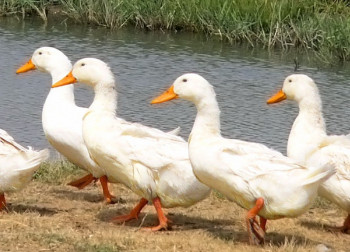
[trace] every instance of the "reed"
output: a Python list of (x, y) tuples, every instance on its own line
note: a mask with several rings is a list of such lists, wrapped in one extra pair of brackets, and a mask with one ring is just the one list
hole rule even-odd
[[(293, 48), (300, 48), (313, 51), (325, 60), (337, 59), (343, 61), (350, 61), (350, 8), (346, 1), (334, 0), (219, 0), (91, 0), (58, 0), (54, 1), (12, 0), (3, 2), (0, 13), (14, 13), (16, 9), (20, 12), (30, 11), (38, 13), (45, 17), (46, 9), (53, 4), (60, 6), (65, 14), (77, 22), (98, 24), (111, 28), (119, 28), (129, 24), (140, 28), (152, 30), (160, 29), (178, 31), (183, 30), (195, 32), (203, 32), (209, 35), (217, 36), (232, 43), (249, 43), (251, 47), (262, 46), (269, 49), (274, 48), (288, 49)], [(4, 2), (9, 2), (10, 9)]]
[(58, 1), (50, 0), (0, 0), (0, 16), (4, 16), (16, 14), (21, 14), (23, 18), (28, 14), (36, 14), (40, 16), (44, 22), (47, 22), (47, 14), (46, 16), (47, 11), (47, 7), (53, 4)]

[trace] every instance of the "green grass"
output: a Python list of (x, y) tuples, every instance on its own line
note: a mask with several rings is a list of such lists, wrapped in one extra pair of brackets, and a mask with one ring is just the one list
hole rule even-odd
[(50, 6), (57, 5), (62, 9), (64, 14), (77, 22), (96, 24), (112, 28), (119, 28), (129, 24), (140, 28), (152, 30), (160, 29), (164, 30), (201, 32), (218, 37), (233, 43), (247, 43), (254, 47), (259, 45), (268, 48), (280, 48), (284, 49), (295, 48), (301, 48), (305, 50), (312, 50), (325, 60), (331, 60), (350, 61), (350, 8), (346, 1), (332, 0), (203, 0), (72, 0), (16, 0), (1, 0), (0, 14), (27, 13), (38, 13), (46, 22), (47, 18), (46, 13)]
[(43, 21), (47, 22), (47, 18), (46, 13), (47, 11), (47, 7), (57, 3), (59, 2), (56, 0), (0, 0), (0, 16), (12, 15), (20, 13), (23, 17), (27, 14), (32, 15), (30, 14), (35, 14), (40, 16), (43, 20)]
[(81, 175), (85, 172), (83, 170), (73, 164), (69, 162), (64, 160), (59, 160), (61, 161), (52, 161), (44, 162), (36, 172), (34, 175), (34, 179), (41, 182), (52, 184), (61, 184), (65, 182), (71, 178), (76, 175)]

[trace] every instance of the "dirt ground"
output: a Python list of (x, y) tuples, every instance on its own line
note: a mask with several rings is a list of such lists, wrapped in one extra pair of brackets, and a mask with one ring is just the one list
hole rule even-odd
[(350, 251), (350, 235), (330, 232), (329, 227), (342, 223), (346, 214), (335, 206), (320, 200), (317, 205), (298, 218), (268, 221), (267, 226), (266, 244), (262, 247), (249, 246), (245, 229), (244, 218), (245, 211), (233, 203), (228, 201), (216, 193), (212, 193), (209, 198), (189, 208), (182, 208), (166, 209), (167, 216), (173, 221), (173, 230), (154, 233), (140, 230), (140, 227), (157, 224), (157, 217), (153, 206), (149, 205), (144, 209), (139, 219), (121, 225), (111, 224), (110, 219), (118, 215), (127, 213), (139, 200), (137, 196), (127, 189), (120, 185), (111, 185), (112, 192), (119, 198), (119, 202), (113, 205), (104, 204), (99, 184), (90, 185), (81, 191), (66, 185), (54, 185), (33, 181), (22, 191), (7, 195), (8, 211), (0, 214), (0, 251), (98, 251), (102, 252), (119, 251), (235, 251)]

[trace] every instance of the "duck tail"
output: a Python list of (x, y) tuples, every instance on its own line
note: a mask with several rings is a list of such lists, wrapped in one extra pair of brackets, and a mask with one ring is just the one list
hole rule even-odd
[(317, 168), (309, 168), (309, 172), (307, 173), (305, 181), (303, 184), (304, 185), (311, 185), (317, 183), (321, 183), (325, 181), (330, 177), (335, 174), (336, 171), (334, 165), (329, 163), (328, 163), (324, 165), (316, 169)]
[(0, 171), (1, 189), (3, 192), (10, 191), (15, 191), (20, 189), (24, 187), (31, 179), (33, 174), (39, 167), (42, 162), (46, 160), (49, 156), (49, 151), (46, 149), (40, 151), (36, 151), (29, 149), (25, 150), (27, 151), (22, 151), (13, 155), (7, 156), (3, 162), (0, 167)]
[(49, 150), (47, 149), (43, 149), (45, 150), (38, 151), (28, 150), (25, 152), (26, 158), (23, 159), (23, 165), (19, 165), (18, 168), (18, 170), (23, 170), (21, 171), (28, 170), (36, 170), (42, 162), (43, 162), (49, 158)]

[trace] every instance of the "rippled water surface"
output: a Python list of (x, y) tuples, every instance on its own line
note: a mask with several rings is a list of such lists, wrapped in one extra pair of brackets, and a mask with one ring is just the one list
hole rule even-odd
[[(127, 29), (112, 31), (102, 28), (73, 25), (61, 22), (44, 25), (38, 20), (28, 20), (24, 22), (13, 18), (1, 18), (0, 24), (0, 108), (1, 128), (8, 131), (21, 144), (42, 148), (50, 146), (44, 136), (41, 124), (41, 110), (51, 85), (50, 75), (37, 71), (19, 75), (15, 74), (15, 69), (28, 60), (35, 49), (42, 46), (53, 46), (63, 51), (73, 62), (84, 57), (96, 57), (107, 62), (116, 76), (118, 83), (118, 115), (130, 121), (137, 122), (164, 130), (170, 130), (181, 125), (181, 135), (186, 138), (190, 132), (196, 112), (194, 106), (188, 102), (181, 100), (159, 106), (153, 106), (149, 104), (152, 98), (169, 87), (173, 80), (182, 74), (188, 72), (196, 72), (204, 76), (215, 88), (221, 110), (222, 134), (228, 137), (263, 143), (285, 153), (287, 140), (291, 125), (298, 111), (296, 105), (291, 102), (284, 102), (275, 106), (266, 106), (266, 99), (280, 88), (285, 77), (294, 72), (294, 54), (282, 57), (279, 52), (271, 53), (261, 49), (248, 49), (192, 34), (166, 34), (158, 32), (145, 32), (133, 29)], [(324, 113), (329, 133), (337, 134), (350, 133), (350, 100), (349, 71), (347, 66), (320, 69), (302, 62), (298, 72), (305, 73), (314, 79), (319, 86), (324, 106)], [(93, 97), (93, 91), (82, 85), (77, 85), (75, 90), (77, 103), (81, 106), (89, 106)]]

